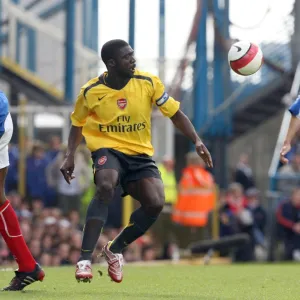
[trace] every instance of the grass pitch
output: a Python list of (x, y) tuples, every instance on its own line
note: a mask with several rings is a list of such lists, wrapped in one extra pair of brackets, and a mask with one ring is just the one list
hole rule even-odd
[[(156, 300), (160, 299), (189, 300), (234, 300), (265, 300), (290, 300), (299, 299), (299, 280), (300, 270), (298, 264), (276, 264), (264, 265), (260, 264), (248, 265), (184, 266), (178, 265), (150, 266), (126, 266), (124, 270), (124, 281), (120, 284), (114, 283), (105, 275), (99, 277), (96, 266), (94, 266), (94, 278), (92, 283), (76, 283), (74, 276), (74, 268), (65, 267), (59, 268), (47, 268), (44, 283), (36, 283), (29, 287), (23, 292), (0, 292), (0, 300), (10, 299), (31, 300), (57, 300), (87, 300), (91, 299), (112, 300)], [(5, 286), (13, 276), (12, 272), (2, 271), (0, 275), (0, 287)], [(104, 274), (107, 273), (104, 267), (100, 267)]]

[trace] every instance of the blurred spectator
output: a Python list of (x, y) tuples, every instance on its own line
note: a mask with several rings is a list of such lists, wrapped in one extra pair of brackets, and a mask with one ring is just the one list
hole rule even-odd
[(73, 210), (80, 212), (81, 198), (84, 192), (90, 185), (90, 181), (91, 173), (86, 163), (84, 155), (79, 151), (76, 152), (75, 157), (75, 167), (74, 174), (75, 178), (72, 180), (70, 185), (66, 182), (61, 173), (60, 168), (65, 157), (66, 149), (63, 149), (56, 157), (52, 163), (50, 163), (47, 169), (47, 181), (49, 186), (57, 189), (58, 197), (58, 206), (65, 216)]
[(154, 245), (148, 245), (142, 248), (142, 260), (145, 261), (151, 261), (156, 260), (157, 256), (155, 249), (153, 246)]
[(45, 252), (41, 255), (40, 262), (42, 266), (51, 266), (52, 264), (52, 257), (50, 253)]
[(247, 200), (243, 192), (243, 188), (241, 184), (237, 183), (233, 183), (229, 185), (229, 186), (224, 205), (220, 209), (220, 231), (221, 235), (225, 236), (240, 233), (247, 233), (250, 237), (250, 243), (238, 248), (234, 255), (235, 261), (250, 261), (254, 259), (254, 248), (255, 244), (253, 227), (254, 229), (254, 218), (251, 211), (247, 205)]
[(31, 205), (32, 213), (32, 217), (34, 222), (38, 221), (39, 217), (40, 218), (43, 211), (43, 203), (41, 199), (35, 198), (34, 200), (33, 198)]
[[(154, 224), (152, 228), (156, 238), (157, 242), (163, 245), (170, 242), (174, 237), (174, 227), (173, 223), (171, 219), (171, 213), (173, 209), (173, 205), (177, 202), (177, 184), (174, 169), (174, 160), (167, 156), (164, 156), (161, 164), (158, 164), (158, 168), (161, 174), (162, 180), (164, 185), (165, 199), (165, 204), (163, 209), (157, 220)], [(164, 228), (164, 230), (160, 229)]]
[(142, 259), (141, 246), (136, 243), (132, 243), (126, 248), (124, 254), (124, 258), (127, 262), (131, 262), (140, 261)]
[[(61, 147), (61, 140), (59, 136), (51, 136), (49, 140), (49, 146), (46, 152), (45, 156), (47, 160), (48, 164), (52, 163), (55, 159), (60, 151)], [(58, 205), (57, 204), (57, 193), (56, 189), (52, 187), (47, 183), (48, 187), (46, 191), (45, 195), (46, 203), (47, 201), (49, 207)]]
[(6, 244), (3, 240), (0, 240), (0, 259), (1, 265), (5, 265), (3, 264), (7, 263), (12, 260), (12, 256), (11, 256), (8, 248)]
[(180, 258), (180, 254), (179, 249), (177, 244), (173, 242), (172, 242), (165, 244), (164, 247), (162, 254), (160, 258), (160, 259), (165, 260), (170, 260), (176, 261)]
[(32, 228), (32, 234), (31, 238), (33, 239), (42, 240), (43, 235), (45, 230), (44, 226), (38, 226), (40, 227), (36, 227)]
[(70, 250), (69, 259), (69, 263), (73, 265), (76, 265), (81, 254), (80, 250), (75, 248), (73, 248)]
[(244, 195), (243, 187), (241, 184), (237, 183), (233, 183), (229, 185), (228, 190), (226, 197), (226, 206), (227, 204), (229, 209), (234, 215), (238, 215), (247, 205), (247, 200), (245, 196)]
[(283, 176), (284, 177), (280, 179), (278, 183), (278, 187), (280, 191), (287, 195), (289, 195), (293, 190), (299, 183), (300, 182), (299, 178), (296, 177), (300, 175), (300, 153), (296, 153), (289, 164), (282, 166), (279, 170), (279, 174)]
[(29, 248), (34, 258), (38, 261), (40, 260), (40, 257), (42, 253), (41, 245), (41, 241), (36, 239), (32, 240), (31, 241), (29, 244)]
[(220, 237), (230, 236), (239, 232), (237, 221), (233, 212), (231, 211), (227, 205), (223, 205), (225, 206), (221, 206), (219, 213), (220, 223), (220, 233), (219, 231)]
[[(75, 249), (79, 250), (81, 249), (82, 235), (82, 231), (73, 231), (71, 236), (70, 243)], [(102, 248), (105, 244), (100, 246), (100, 249), (102, 249)]]
[(21, 230), (24, 238), (27, 243), (31, 240), (32, 236), (32, 232), (31, 231), (32, 229), (30, 225), (32, 225), (28, 222), (21, 221), (20, 224)]
[(52, 239), (51, 235), (47, 234), (42, 238), (42, 251), (44, 252), (51, 253), (52, 248), (54, 247), (53, 243), (53, 239)]
[(172, 220), (177, 224), (179, 224), (186, 228), (181, 230), (180, 238), (181, 242), (181, 247), (185, 247), (189, 243), (196, 240), (201, 240), (204, 236), (204, 228), (207, 224), (208, 216), (209, 212), (213, 209), (215, 201), (215, 186), (213, 176), (205, 168), (205, 164), (195, 151), (187, 154), (187, 166), (183, 171), (182, 176), (180, 180), (179, 187), (178, 199), (172, 214)]
[(285, 249), (285, 259), (289, 260), (293, 259), (300, 262), (300, 188), (296, 188), (293, 192), (290, 200), (279, 205), (276, 215), (277, 221), (281, 226), (283, 230), (283, 238)]
[(70, 226), (74, 229), (81, 230), (83, 230), (83, 226), (80, 223), (80, 216), (78, 211), (74, 210), (73, 210), (71, 211), (70, 212), (68, 218), (70, 222)]
[(48, 160), (50, 162), (54, 160), (59, 152), (60, 152), (61, 148), (61, 140), (59, 136), (51, 136), (49, 140), (49, 148), (46, 153), (46, 157)]
[(9, 160), (10, 166), (8, 169), (8, 171), (5, 184), (6, 193), (8, 193), (12, 191), (16, 191), (18, 188), (18, 169), (19, 151), (17, 147), (17, 146), (10, 144), (9, 147)]
[(266, 246), (265, 237), (265, 230), (267, 222), (267, 214), (265, 210), (262, 206), (259, 199), (260, 193), (256, 188), (252, 188), (247, 190), (246, 194), (247, 200), (247, 205), (250, 210), (252, 214), (254, 223), (253, 228), (253, 232), (256, 245), (260, 245), (264, 247)]
[(47, 185), (45, 173), (48, 162), (45, 156), (45, 152), (44, 148), (41, 144), (37, 143), (33, 146), (31, 155), (27, 158), (26, 167), (26, 172), (27, 194), (28, 198), (31, 200), (34, 198), (39, 198), (43, 200), (45, 206), (47, 206), (45, 196), (47, 189)]
[(17, 192), (11, 191), (13, 192), (8, 193), (7, 195), (7, 199), (9, 200), (17, 215), (19, 218), (21, 215), (22, 206), (21, 208), (22, 203), (22, 200), (20, 196)]
[(255, 186), (252, 169), (249, 164), (249, 157), (247, 154), (243, 153), (242, 155), (241, 153), (234, 175), (234, 181), (241, 184), (242, 185), (244, 190), (246, 191), (246, 190)]
[(241, 229), (239, 225), (240, 217), (243, 213), (247, 206), (247, 201), (245, 196), (244, 196), (242, 184), (237, 183), (230, 184), (226, 195), (225, 195), (223, 204), (221, 206), (219, 215), (220, 217), (220, 236), (226, 236), (234, 234), (241, 232)]
[(170, 209), (173, 204), (176, 203), (177, 197), (177, 184), (174, 169), (174, 160), (168, 156), (164, 156), (161, 164), (157, 164), (164, 184), (165, 200), (166, 205), (163, 211), (165, 210), (166, 211), (170, 212)]
[(69, 265), (70, 263), (70, 261), (68, 259), (70, 251), (70, 245), (67, 243), (63, 243), (59, 245), (58, 252), (59, 257), (60, 255), (61, 260), (60, 265)]
[(54, 266), (60, 266), (61, 264), (61, 257), (58, 255), (54, 255), (52, 256), (51, 265)]

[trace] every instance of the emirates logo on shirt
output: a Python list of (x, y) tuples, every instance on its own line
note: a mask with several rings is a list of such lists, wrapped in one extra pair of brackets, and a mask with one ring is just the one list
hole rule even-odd
[(117, 102), (118, 107), (123, 110), (126, 108), (127, 104), (127, 100), (125, 99), (118, 99)]

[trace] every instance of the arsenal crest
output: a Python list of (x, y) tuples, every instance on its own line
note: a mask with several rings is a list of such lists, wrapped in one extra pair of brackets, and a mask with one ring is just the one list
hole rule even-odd
[(127, 100), (125, 99), (118, 99), (117, 102), (118, 107), (123, 110), (127, 105)]
[(103, 165), (105, 164), (107, 160), (107, 156), (103, 156), (101, 157), (100, 157), (98, 161), (98, 165), (102, 166)]

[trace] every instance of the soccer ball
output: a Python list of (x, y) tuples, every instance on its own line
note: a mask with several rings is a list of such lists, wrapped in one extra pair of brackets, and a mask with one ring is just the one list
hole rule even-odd
[(232, 70), (236, 73), (240, 75), (247, 76), (251, 75), (257, 72), (260, 68), (263, 62), (263, 54), (259, 46), (256, 45), (247, 41), (240, 41), (233, 44), (230, 49), (228, 53), (228, 62)]

